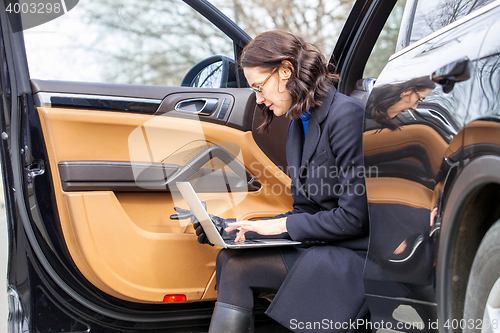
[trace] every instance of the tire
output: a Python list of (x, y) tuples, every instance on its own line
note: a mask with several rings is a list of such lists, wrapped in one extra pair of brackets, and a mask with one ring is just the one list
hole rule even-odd
[(500, 332), (500, 219), (490, 228), (482, 240), (474, 259), (468, 282), (464, 308), (464, 313), (463, 332)]

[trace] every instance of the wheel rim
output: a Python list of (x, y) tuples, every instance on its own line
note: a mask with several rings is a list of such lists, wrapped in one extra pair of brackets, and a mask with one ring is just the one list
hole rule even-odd
[(481, 324), (482, 328), (481, 333), (500, 333), (500, 277), (495, 283), (492, 288), (489, 294), (486, 304), (483, 318), (483, 322)]

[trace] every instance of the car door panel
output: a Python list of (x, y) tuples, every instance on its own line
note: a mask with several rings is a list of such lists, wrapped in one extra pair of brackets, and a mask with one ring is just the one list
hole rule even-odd
[[(210, 213), (228, 218), (233, 217), (247, 219), (273, 216), (290, 209), (290, 198), (273, 194), (272, 188), (285, 188), (289, 181), (287, 176), (266, 156), (255, 142), (251, 132), (220, 125), (206, 117), (175, 111), (146, 115), (141, 113), (108, 111), (78, 107), (69, 108), (58, 106), (39, 106), (38, 112), (48, 154), (49, 164), (58, 167), (51, 170), (61, 227), (69, 253), (81, 273), (95, 286), (114, 297), (135, 302), (161, 302), (166, 294), (185, 294), (189, 301), (216, 297), (214, 284), (215, 256), (219, 249), (198, 244), (191, 226), (169, 218), (175, 205), (188, 208), (181, 198), (175, 198), (163, 182), (163, 188), (148, 188), (133, 174), (138, 168), (159, 170), (166, 178), (158, 179), (155, 172), (145, 178), (161, 182), (183, 166), (161, 162), (192, 142), (223, 142), (229, 140), (240, 149), (240, 159), (252, 175), (266, 175), (260, 188), (253, 192), (220, 192), (215, 188), (199, 192), (200, 199), (206, 202)], [(163, 101), (159, 109), (169, 109), (181, 100), (198, 98), (231, 98), (231, 106), (238, 103), (230, 93), (193, 92), (185, 88), (178, 88), (189, 92), (171, 92)], [(254, 98), (248, 92), (240, 103), (250, 105), (241, 109), (245, 112), (255, 106)], [(239, 127), (249, 126), (242, 123)]]

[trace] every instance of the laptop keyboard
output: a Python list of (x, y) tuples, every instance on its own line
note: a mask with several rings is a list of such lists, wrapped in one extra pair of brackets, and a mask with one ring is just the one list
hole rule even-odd
[(262, 243), (262, 241), (256, 240), (244, 240), (236, 242), (232, 240), (225, 240), (225, 243), (229, 245), (234, 245), (251, 244), (258, 244)]

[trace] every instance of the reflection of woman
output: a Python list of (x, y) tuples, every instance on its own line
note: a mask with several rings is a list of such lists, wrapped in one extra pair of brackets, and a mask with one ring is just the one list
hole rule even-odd
[(293, 210), (269, 220), (230, 222), (226, 231), (241, 228), (236, 240), (245, 234), (246, 238), (262, 238), (264, 234), (274, 238), (288, 238), (305, 242), (309, 247), (280, 247), (255, 250), (221, 250), (217, 259), (217, 276), (218, 299), (209, 332), (250, 332), (254, 293), (277, 293), (266, 313), (287, 328), (297, 331), (305, 328), (304, 323), (323, 322), (322, 328), (316, 327), (310, 331), (347, 331), (346, 326), (339, 330), (335, 323), (348, 323), (352, 320), (368, 317), (364, 296), (362, 274), (368, 239), (368, 219), (364, 177), (361, 171), (363, 167), (362, 134), (364, 110), (360, 103), (338, 92), (332, 85), (338, 78), (328, 73), (326, 59), (312, 46), (290, 33), (271, 31), (258, 36), (245, 48), (241, 61), (245, 76), (256, 94), (257, 103), (266, 105), (264, 129), (268, 127), (273, 117), (287, 115), (292, 118), (289, 127), (286, 153), (292, 181)]
[(377, 122), (393, 130), (399, 128), (391, 119), (408, 110), (415, 110), (420, 102), (431, 93), (436, 85), (427, 76), (417, 78), (397, 84), (389, 84), (374, 88), (367, 103), (367, 113)]

